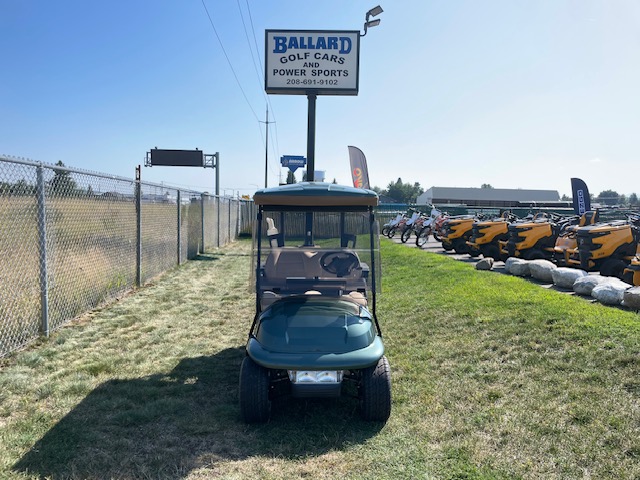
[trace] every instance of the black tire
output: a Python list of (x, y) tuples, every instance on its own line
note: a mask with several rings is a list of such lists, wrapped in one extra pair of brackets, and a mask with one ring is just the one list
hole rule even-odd
[(410, 227), (406, 227), (402, 232), (401, 237), (401, 241), (402, 243), (406, 243), (409, 239), (410, 238), (413, 231), (414, 230)]
[(465, 240), (461, 238), (459, 238), (454, 240), (453, 244), (453, 248), (457, 255), (458, 254), (462, 254), (469, 253), (469, 249), (467, 244)]
[(428, 240), (429, 236), (431, 232), (431, 228), (428, 226), (426, 226), (421, 228), (421, 229), (416, 237), (416, 246), (421, 248)]
[(390, 228), (389, 226), (384, 226), (381, 232), (383, 234), (381, 235), (387, 236)]
[(528, 260), (544, 259), (546, 258), (543, 252), (539, 249), (535, 248), (536, 249), (533, 249), (527, 253), (526, 258)]
[(436, 241), (441, 242), (442, 242), (442, 239), (439, 234), (434, 231), (433, 236)]
[(250, 357), (246, 356), (241, 364), (240, 376), (239, 395), (241, 415), (246, 423), (264, 423), (269, 419), (271, 408), (271, 402), (269, 398), (269, 389), (270, 381), (268, 369), (256, 364)]
[(634, 283), (633, 282), (634, 272), (632, 271), (626, 271), (628, 272), (623, 272), (622, 279), (625, 282), (633, 286)]
[(602, 276), (615, 277), (622, 279), (624, 271), (627, 265), (623, 260), (619, 259), (608, 259), (601, 265), (600, 269), (600, 273)]
[(445, 251), (450, 251), (454, 248), (452, 243), (446, 241), (442, 241), (442, 246)]
[(388, 238), (392, 238), (394, 237), (397, 230), (397, 228), (396, 227), (392, 227), (391, 229), (390, 227), (388, 234), (387, 233)]
[(482, 253), (485, 258), (492, 258), (496, 261), (500, 261), (501, 257), (499, 248), (495, 245), (489, 244), (491, 245), (487, 245), (482, 248)]
[(480, 256), (482, 252), (481, 251), (480, 249), (469, 246), (467, 246), (468, 250), (468, 254), (472, 257), (475, 257), (473, 258)]
[(359, 395), (361, 415), (364, 420), (385, 422), (389, 418), (391, 411), (391, 380), (390, 367), (386, 357), (382, 356), (376, 364), (361, 371), (361, 379), (359, 385)]

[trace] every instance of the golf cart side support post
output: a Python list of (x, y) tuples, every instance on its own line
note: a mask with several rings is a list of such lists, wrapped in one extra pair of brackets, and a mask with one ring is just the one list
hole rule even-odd
[(263, 211), (261, 205), (258, 210), (257, 221), (257, 256), (255, 268), (255, 287), (256, 291), (255, 314), (252, 326), (250, 330), (249, 337), (251, 337), (260, 311), (260, 287), (261, 289), (260, 280), (261, 252), (262, 234), (262, 229)]
[[(377, 317), (376, 308), (376, 273), (375, 254), (371, 255), (371, 268), (372, 276), (371, 274), (372, 296), (372, 314), (379, 334), (382, 338), (382, 333), (380, 327)], [(370, 251), (373, 253), (374, 251), (374, 232), (375, 218), (373, 210), (373, 207), (369, 207), (370, 227)]]

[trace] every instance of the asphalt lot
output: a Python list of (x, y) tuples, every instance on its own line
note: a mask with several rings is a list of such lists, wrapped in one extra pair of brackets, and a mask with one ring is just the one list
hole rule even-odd
[[(467, 254), (457, 254), (453, 251), (447, 251), (443, 249), (441, 243), (437, 241), (432, 237), (430, 236), (428, 240), (421, 249), (430, 252), (442, 254), (455, 259), (476, 265), (475, 264), (480, 260), (484, 258), (482, 255), (474, 258)], [(411, 248), (418, 248), (415, 243), (416, 236), (412, 236), (404, 245)], [(500, 261), (494, 261), (494, 266), (492, 270), (504, 270), (504, 262)], [(392, 240), (396, 243), (402, 244), (400, 237), (397, 233)]]

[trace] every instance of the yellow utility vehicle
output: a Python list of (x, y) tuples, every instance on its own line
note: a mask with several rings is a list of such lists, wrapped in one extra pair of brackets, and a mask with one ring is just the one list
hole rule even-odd
[(467, 244), (470, 249), (480, 251), (485, 258), (490, 257), (497, 261), (500, 260), (506, 260), (506, 255), (501, 254), (499, 241), (506, 241), (508, 238), (508, 226), (512, 223), (518, 220), (518, 217), (506, 210), (501, 216), (487, 220), (478, 220), (473, 223), (471, 236)]
[(473, 223), (478, 219), (472, 215), (461, 215), (447, 218), (444, 222), (441, 231), (441, 240), (443, 248), (447, 251), (453, 250), (458, 254), (463, 254), (467, 253), (473, 257), (479, 256), (481, 251), (470, 247), (467, 243), (472, 233)]

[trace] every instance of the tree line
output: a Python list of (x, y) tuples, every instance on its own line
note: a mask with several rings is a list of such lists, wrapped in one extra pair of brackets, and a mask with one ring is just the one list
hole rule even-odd
[[(60, 196), (94, 195), (93, 191), (90, 185), (85, 189), (79, 188), (76, 182), (72, 177), (70, 172), (66, 170), (54, 168), (54, 176), (46, 182), (49, 194)], [(13, 183), (9, 182), (0, 182), (0, 195), (25, 196), (32, 196), (36, 194), (37, 188), (36, 184), (29, 182), (23, 178)], [(58, 161), (55, 166), (62, 167), (66, 167), (62, 161)]]

